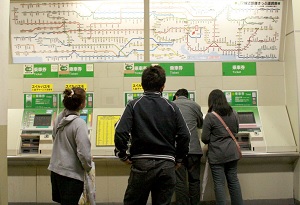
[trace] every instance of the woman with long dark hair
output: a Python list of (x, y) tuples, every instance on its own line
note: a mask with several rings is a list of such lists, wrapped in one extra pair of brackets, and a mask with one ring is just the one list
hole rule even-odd
[(214, 187), (216, 202), (217, 205), (226, 205), (226, 199), (225, 182), (227, 182), (231, 200), (231, 205), (243, 205), (242, 195), (239, 180), (237, 176), (237, 165), (240, 158), (237, 146), (233, 139), (222, 123), (214, 113), (218, 114), (232, 132), (235, 137), (239, 130), (239, 123), (237, 114), (228, 103), (224, 94), (221, 90), (215, 89), (209, 94), (208, 103), (208, 112), (204, 120), (201, 139), (204, 144), (208, 144), (208, 151), (207, 155), (211, 170), (214, 183)]

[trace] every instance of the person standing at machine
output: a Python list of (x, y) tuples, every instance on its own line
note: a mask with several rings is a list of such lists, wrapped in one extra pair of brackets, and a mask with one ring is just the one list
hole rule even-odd
[(227, 182), (231, 200), (231, 205), (243, 205), (243, 201), (241, 189), (237, 173), (237, 166), (240, 156), (236, 144), (222, 123), (214, 113), (218, 114), (228, 127), (235, 137), (239, 130), (239, 123), (237, 114), (228, 103), (224, 94), (221, 90), (215, 89), (209, 94), (208, 101), (208, 112), (204, 120), (201, 139), (204, 144), (208, 144), (208, 160), (211, 170), (214, 184), (214, 188), (216, 201), (216, 205), (226, 205), (225, 179)]
[(54, 123), (53, 130), (53, 149), (52, 154), (48, 168), (51, 172), (52, 196), (52, 200), (63, 205), (77, 205), (84, 188), (84, 171), (89, 172), (92, 168), (91, 145), (88, 135), (88, 129), (85, 121), (78, 116), (80, 116), (79, 111), (85, 107), (86, 101), (85, 102), (86, 93), (82, 88), (77, 87), (70, 89), (65, 89), (63, 93), (64, 94), (63, 103), (65, 108), (58, 116)]
[[(144, 90), (144, 94), (140, 97), (131, 101), (128, 103), (122, 116), (115, 126), (115, 154), (124, 162), (131, 165), (131, 170), (124, 198), (124, 205), (145, 205), (151, 191), (152, 201), (152, 205), (169, 205), (175, 188), (176, 182), (175, 168), (179, 167), (189, 150), (189, 145), (190, 133), (181, 113), (176, 105), (172, 102), (162, 97), (162, 92), (165, 86), (166, 78), (164, 69), (160, 65), (148, 66), (143, 72), (142, 77), (142, 86)], [(131, 144), (129, 154), (128, 151), (128, 145), (129, 139)]]
[(176, 171), (176, 179), (177, 179), (175, 191), (176, 197), (176, 205), (200, 205), (200, 167), (201, 163), (202, 151), (200, 143), (198, 129), (202, 129), (203, 119), (203, 115), (201, 111), (201, 107), (195, 102), (187, 98), (189, 94), (186, 89), (179, 89), (175, 94), (175, 99), (174, 103), (178, 106), (186, 122), (191, 134), (189, 148), (190, 146), (189, 153), (183, 161), (183, 166), (179, 167)]

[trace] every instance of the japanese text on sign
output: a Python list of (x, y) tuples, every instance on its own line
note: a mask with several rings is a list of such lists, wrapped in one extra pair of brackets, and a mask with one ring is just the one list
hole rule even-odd
[(141, 83), (132, 83), (132, 91), (143, 91), (143, 89)]
[(31, 89), (32, 92), (53, 92), (53, 84), (32, 84)]
[(84, 89), (86, 92), (87, 90), (87, 84), (66, 84), (65, 88), (68, 89), (72, 89), (74, 87), (80, 87)]

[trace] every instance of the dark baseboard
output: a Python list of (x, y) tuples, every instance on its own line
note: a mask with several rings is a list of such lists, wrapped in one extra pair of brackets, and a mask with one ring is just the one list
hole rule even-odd
[[(300, 203), (298, 200), (290, 199), (267, 199), (263, 200), (246, 200), (244, 201), (244, 205), (300, 205)], [(57, 205), (57, 203), (31, 203), (33, 202), (27, 203), (20, 203), (22, 202), (14, 203), (11, 202), (7, 204), (10, 205)], [(201, 202), (201, 205), (214, 205), (216, 204), (215, 201), (205, 201)], [(123, 205), (123, 203), (116, 203), (110, 202), (112, 203), (97, 203), (97, 205)], [(174, 201), (170, 204), (175, 205)], [(229, 201), (226, 205), (230, 205)], [(151, 205), (150, 203), (149, 205)]]

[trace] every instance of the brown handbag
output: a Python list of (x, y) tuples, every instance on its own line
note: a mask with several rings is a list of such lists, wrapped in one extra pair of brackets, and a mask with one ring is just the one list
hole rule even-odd
[(241, 151), (240, 146), (237, 141), (235, 137), (229, 128), (223, 120), (217, 113), (213, 111), (212, 114), (214, 114), (221, 122), (230, 135), (231, 137), (234, 141), (237, 147), (238, 153), (239, 153), (239, 157), (240, 159), (242, 158), (242, 154)]

